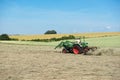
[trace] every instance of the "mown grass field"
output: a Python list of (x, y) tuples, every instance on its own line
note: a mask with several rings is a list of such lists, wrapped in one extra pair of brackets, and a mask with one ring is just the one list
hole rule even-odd
[(55, 38), (59, 38), (65, 36), (74, 35), (72, 36), (78, 37), (83, 36), (91, 38), (97, 37), (110, 36), (119, 36), (120, 34), (120, 32), (103, 32), (101, 33), (83, 33), (69, 34), (57, 34), (43, 35), (11, 35), (10, 38), (15, 38), (19, 40), (26, 40), (39, 39), (46, 39)]
[[(96, 50), (94, 55), (83, 55), (81, 54), (77, 55), (68, 53), (69, 54), (62, 54), (60, 49), (55, 50), (54, 47), (54, 46), (41, 46), (41, 44), (51, 45), (51, 43), (47, 44), (49, 43), (25, 42), (13, 42), (9, 44), (8, 45), (8, 41), (7, 44), (3, 43), (0, 43), (0, 80), (119, 80), (120, 78), (120, 48), (104, 48)], [(94, 39), (88, 39), (91, 41), (95, 44), (98, 44), (93, 42)], [(30, 44), (28, 45), (18, 45), (18, 43), (23, 44)], [(95, 55), (96, 54), (102, 54), (100, 55)], [(54, 43), (55, 46), (57, 43)], [(109, 46), (108, 43), (107, 46)], [(114, 44), (110, 45), (113, 46), (113, 45)], [(112, 40), (115, 41), (117, 40)]]

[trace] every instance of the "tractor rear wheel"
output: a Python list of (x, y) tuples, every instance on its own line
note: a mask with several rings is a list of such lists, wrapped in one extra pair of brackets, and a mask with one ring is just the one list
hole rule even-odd
[(81, 49), (79, 45), (74, 45), (73, 48), (73, 53), (76, 54), (81, 54)]
[(62, 50), (62, 53), (67, 53), (67, 51), (64, 47)]

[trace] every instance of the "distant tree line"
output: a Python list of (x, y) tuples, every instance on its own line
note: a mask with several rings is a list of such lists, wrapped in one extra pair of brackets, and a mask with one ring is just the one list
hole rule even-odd
[(1, 34), (0, 36), (0, 40), (10, 40), (9, 36), (6, 34)]
[[(21, 40), (24, 41), (35, 41), (46, 42), (57, 41), (70, 39), (75, 39), (75, 36), (71, 35), (67, 36), (64, 36), (60, 38), (56, 38), (46, 39), (38, 39), (26, 40)], [(11, 40), (18, 41), (18, 39), (11, 38), (7, 35), (9, 34), (1, 34), (0, 36), (0, 40)]]
[(44, 33), (45, 34), (56, 34), (58, 33), (54, 30), (49, 30)]
[(71, 39), (75, 39), (75, 36), (71, 35), (67, 36), (64, 36), (60, 38), (56, 38), (44, 39), (33, 39), (28, 41), (35, 41), (48, 42), (55, 41), (66, 40)]
[(7, 35), (9, 34), (1, 34), (0, 36), (0, 40), (19, 40), (17, 39), (11, 38)]
[[(25, 40), (21, 40), (24, 41), (35, 41), (46, 42), (57, 41), (71, 39), (75, 39), (75, 36), (71, 35), (67, 36), (64, 36), (60, 38), (56, 38), (46, 39), (39, 39)], [(8, 34), (1, 34), (0, 36), (0, 40), (13, 40), (17, 41), (19, 39), (10, 38)], [(45, 34), (56, 34), (58, 33), (54, 30), (48, 30), (43, 34), (47, 35)]]

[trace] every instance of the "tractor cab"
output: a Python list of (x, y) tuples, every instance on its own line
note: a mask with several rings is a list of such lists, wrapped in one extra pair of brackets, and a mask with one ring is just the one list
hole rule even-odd
[[(80, 45), (80, 47), (87, 47), (88, 46), (88, 43), (85, 41), (85, 37), (83, 37), (82, 39), (80, 38), (75, 39), (75, 44), (79, 44)], [(83, 39), (83, 40), (82, 40)]]

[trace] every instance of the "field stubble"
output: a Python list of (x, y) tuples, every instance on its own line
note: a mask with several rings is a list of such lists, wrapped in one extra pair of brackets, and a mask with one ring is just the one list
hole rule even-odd
[[(120, 78), (120, 48), (101, 48), (94, 52), (93, 53), (95, 54), (89, 55), (80, 55), (68, 54), (64, 54), (60, 53), (61, 49), (56, 50), (55, 51), (53, 47), (47, 46), (39, 46), (25, 45), (21, 45), (3, 44), (1, 42), (0, 47), (0, 80), (119, 80)], [(96, 54), (100, 54), (99, 56), (97, 55), (96, 57)]]

